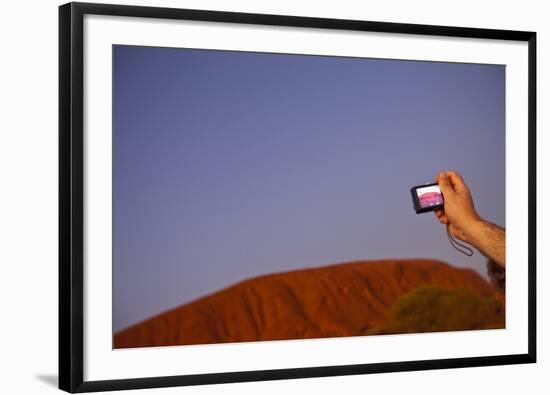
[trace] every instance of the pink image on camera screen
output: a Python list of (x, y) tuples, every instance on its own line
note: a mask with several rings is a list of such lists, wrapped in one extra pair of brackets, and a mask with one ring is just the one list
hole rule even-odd
[(438, 186), (437, 185), (431, 186), (423, 188), (419, 188), (417, 191), (419, 202), (421, 207), (427, 207), (441, 205), (443, 204), (443, 197)]

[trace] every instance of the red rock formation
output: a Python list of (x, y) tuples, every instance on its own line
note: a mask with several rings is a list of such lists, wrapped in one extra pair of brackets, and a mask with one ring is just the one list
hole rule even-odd
[(493, 294), (491, 286), (472, 270), (455, 268), (443, 262), (428, 260), (385, 260), (355, 262), (267, 275), (250, 279), (153, 317), (117, 333), (114, 337), (115, 348), (197, 344), (349, 336), (357, 336), (388, 324), (388, 309), (400, 296), (422, 285), (432, 284), (451, 289), (467, 287), (481, 294)]

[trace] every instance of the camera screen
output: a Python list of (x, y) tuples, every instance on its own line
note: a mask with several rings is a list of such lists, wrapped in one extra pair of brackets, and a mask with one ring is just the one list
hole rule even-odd
[(424, 208), (432, 206), (443, 205), (443, 197), (440, 191), (439, 186), (435, 185), (419, 188), (416, 191), (420, 205), (423, 209)]

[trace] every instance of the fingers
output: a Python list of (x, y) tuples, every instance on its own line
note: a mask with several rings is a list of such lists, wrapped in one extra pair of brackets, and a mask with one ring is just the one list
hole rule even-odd
[(444, 171), (439, 173), (436, 177), (436, 181), (439, 185), (443, 193), (447, 192), (448, 195), (451, 191), (454, 192), (461, 193), (469, 190), (463, 178), (458, 172), (454, 171)]
[(436, 209), (434, 212), (440, 223), (445, 224), (449, 223), (448, 222), (448, 219), (443, 210), (441, 209)]
[(468, 188), (462, 177), (458, 172), (454, 171), (447, 171), (446, 174), (447, 175), (454, 190), (459, 193), (463, 191), (468, 190)]
[(446, 172), (442, 172), (438, 174), (437, 178), (439, 187), (444, 196), (446, 195), (447, 197), (451, 195), (454, 191)]

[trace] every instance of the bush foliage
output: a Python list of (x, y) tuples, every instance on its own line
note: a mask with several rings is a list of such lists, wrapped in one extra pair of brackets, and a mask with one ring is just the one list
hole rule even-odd
[(499, 328), (504, 327), (504, 320), (502, 312), (502, 305), (492, 296), (482, 296), (467, 288), (454, 289), (448, 289), (435, 286), (422, 286), (399, 298), (390, 309), (392, 323), (389, 328), (388, 332), (398, 333), (427, 332)]

